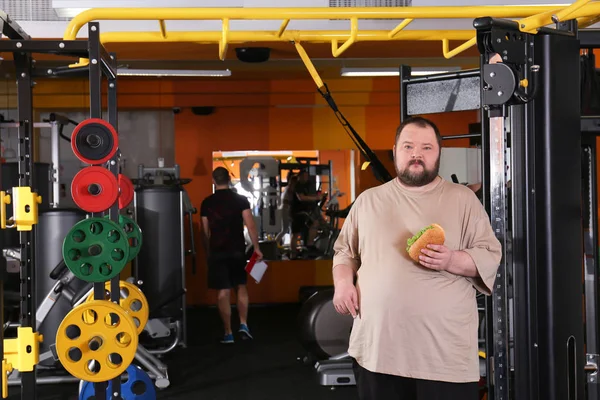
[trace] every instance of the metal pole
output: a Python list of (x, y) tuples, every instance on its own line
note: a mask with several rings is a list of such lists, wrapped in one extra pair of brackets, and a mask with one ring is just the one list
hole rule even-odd
[(60, 198), (60, 144), (59, 127), (57, 121), (53, 121), (50, 123), (51, 127), (51, 150), (53, 170), (53, 178), (52, 183), (53, 193), (52, 208), (59, 208)]

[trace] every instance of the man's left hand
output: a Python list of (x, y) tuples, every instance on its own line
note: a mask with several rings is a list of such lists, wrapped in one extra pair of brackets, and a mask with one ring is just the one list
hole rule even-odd
[(443, 245), (429, 244), (426, 249), (422, 249), (422, 253), (419, 257), (421, 265), (427, 268), (434, 270), (440, 271), (444, 270), (448, 270), (451, 264), (454, 251)]

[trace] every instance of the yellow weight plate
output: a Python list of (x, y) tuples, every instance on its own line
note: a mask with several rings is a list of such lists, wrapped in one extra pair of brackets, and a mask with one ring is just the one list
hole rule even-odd
[(120, 306), (109, 301), (101, 300), (95, 300), (83, 303), (69, 312), (61, 322), (56, 335), (56, 349), (59, 359), (66, 370), (73, 376), (79, 379), (92, 382), (101, 382), (108, 381), (122, 374), (133, 360), (137, 349), (138, 341), (137, 329), (132, 317), (123, 310)]
[[(147, 323), (149, 316), (149, 305), (147, 300), (141, 289), (135, 285), (126, 281), (119, 281), (120, 291), (120, 300), (119, 305), (132, 317), (137, 328), (138, 335), (142, 333)], [(105, 285), (106, 292), (105, 296), (105, 300), (110, 301), (110, 280)], [(86, 300), (88, 302), (93, 301), (94, 295), (92, 291)]]

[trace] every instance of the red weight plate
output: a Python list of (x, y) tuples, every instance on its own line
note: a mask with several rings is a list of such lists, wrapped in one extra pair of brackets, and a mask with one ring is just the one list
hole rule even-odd
[(101, 167), (94, 166), (84, 168), (77, 173), (73, 179), (71, 186), (71, 191), (73, 199), (77, 206), (87, 212), (100, 212), (105, 211), (111, 207), (118, 198), (119, 190), (116, 177), (108, 170)]
[[(82, 162), (94, 165), (100, 165), (110, 160), (115, 154), (118, 148), (118, 134), (112, 125), (103, 119), (97, 118), (90, 118), (83, 121), (76, 126), (72, 133), (71, 140), (71, 146), (74, 153)], [(82, 154), (77, 145), (77, 135), (83, 130), (91, 126), (89, 125), (100, 125), (105, 131), (109, 133), (113, 141), (113, 145), (109, 152), (105, 156), (100, 159), (91, 159)]]
[(120, 195), (118, 200), (119, 204), (119, 209), (123, 209), (130, 204), (134, 197), (134, 187), (132, 181), (126, 176), (122, 174), (119, 174), (118, 179), (120, 191)]

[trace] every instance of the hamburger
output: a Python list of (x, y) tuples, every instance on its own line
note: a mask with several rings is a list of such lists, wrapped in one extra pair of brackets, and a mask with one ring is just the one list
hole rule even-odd
[(406, 249), (409, 255), (415, 262), (419, 262), (419, 257), (422, 253), (421, 250), (425, 248), (430, 244), (442, 245), (445, 241), (445, 230), (439, 225), (434, 223), (421, 229), (419, 232), (407, 240), (407, 247)]

